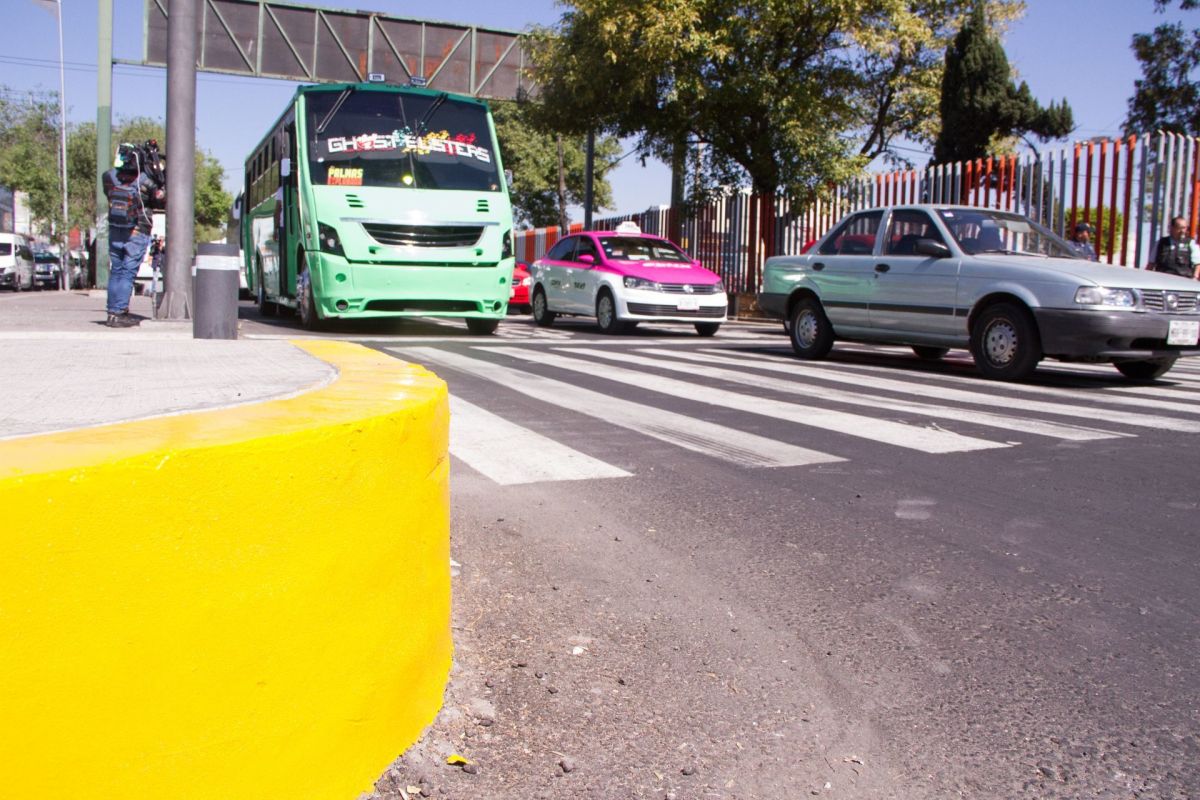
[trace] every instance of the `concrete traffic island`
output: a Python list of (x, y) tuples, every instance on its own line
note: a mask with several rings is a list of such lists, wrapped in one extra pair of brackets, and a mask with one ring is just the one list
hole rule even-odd
[(356, 345), (312, 340), (296, 345), (338, 369), (338, 379), (322, 388), (287, 399), (0, 441), (0, 649), (0, 705), (6, 718), (0, 738), (0, 784), (14, 797), (334, 798), (358, 796), (432, 721), (441, 704), (451, 658), (446, 387), (436, 375)]

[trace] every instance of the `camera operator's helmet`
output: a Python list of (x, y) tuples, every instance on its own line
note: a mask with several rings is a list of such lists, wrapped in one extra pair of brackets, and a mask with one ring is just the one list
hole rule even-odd
[(137, 147), (130, 143), (121, 143), (118, 148), (113, 166), (120, 171), (141, 171), (141, 166), (139, 160)]

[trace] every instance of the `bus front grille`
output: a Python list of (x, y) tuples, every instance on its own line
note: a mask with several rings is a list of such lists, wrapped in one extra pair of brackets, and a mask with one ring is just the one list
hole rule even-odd
[(433, 247), (467, 247), (475, 245), (482, 236), (484, 226), (448, 225), (407, 225), (363, 222), (363, 226), (370, 237), (380, 244), (392, 246)]
[(480, 308), (478, 303), (469, 301), (425, 299), (410, 299), (406, 300), (390, 299), (370, 300), (366, 306), (366, 311), (417, 312), (479, 312)]

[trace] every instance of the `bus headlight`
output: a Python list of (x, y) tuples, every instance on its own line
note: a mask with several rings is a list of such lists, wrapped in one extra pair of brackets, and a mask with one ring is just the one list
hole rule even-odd
[(321, 251), (335, 255), (344, 257), (344, 252), (339, 238), (336, 229), (331, 226), (324, 223), (318, 223), (318, 235)]
[(501, 257), (501, 261), (513, 257), (514, 251), (512, 230), (504, 232), (503, 237), (503, 241)]

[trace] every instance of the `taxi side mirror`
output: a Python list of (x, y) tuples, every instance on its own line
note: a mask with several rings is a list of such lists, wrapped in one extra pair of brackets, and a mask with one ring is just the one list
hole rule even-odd
[(936, 240), (928, 238), (921, 238), (916, 241), (914, 249), (917, 254), (938, 258), (945, 258), (951, 255), (949, 248), (944, 244)]
[(580, 263), (590, 265), (594, 263), (594, 257), (590, 254), (582, 254), (576, 259)]

